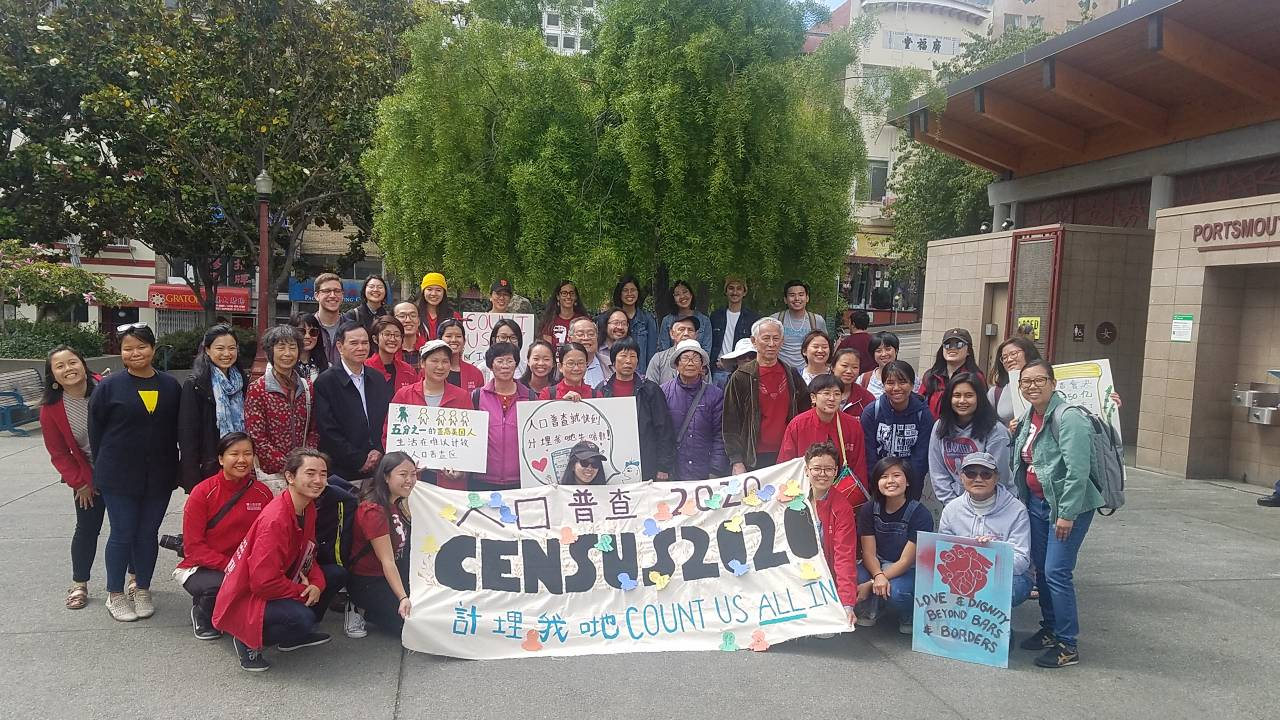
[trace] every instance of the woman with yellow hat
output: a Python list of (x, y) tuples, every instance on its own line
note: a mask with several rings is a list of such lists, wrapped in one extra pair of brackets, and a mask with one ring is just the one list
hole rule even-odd
[(423, 276), (420, 286), (421, 293), (416, 303), (418, 307), (422, 336), (427, 341), (439, 339), (438, 329), (440, 322), (451, 318), (462, 321), (461, 315), (454, 310), (447, 295), (448, 286), (445, 277), (440, 272), (429, 272)]

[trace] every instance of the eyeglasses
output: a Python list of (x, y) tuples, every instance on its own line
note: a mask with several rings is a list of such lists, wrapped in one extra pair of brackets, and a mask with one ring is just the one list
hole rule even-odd
[(402, 339), (403, 335), (398, 332), (384, 332), (377, 335), (381, 339), (395, 339), (397, 340)]
[(963, 471), (964, 476), (972, 480), (980, 478), (984, 480), (992, 480), (995, 476), (995, 471), (987, 468), (975, 469), (966, 468)]
[(833, 389), (828, 389), (813, 394), (819, 398), (835, 399), (841, 398), (842, 394), (839, 390)]
[(563, 290), (558, 293), (558, 297), (573, 297), (577, 295), (576, 291), (572, 290)]
[(1047, 376), (1038, 376), (1040, 377), (1025, 378), (1021, 378), (1018, 384), (1020, 388), (1042, 388), (1048, 385), (1049, 379)]
[(122, 333), (132, 329), (138, 329), (147, 328), (148, 324), (145, 322), (136, 322), (132, 323), (127, 323), (116, 326), (116, 333)]
[(316, 328), (306, 327), (301, 330), (304, 337), (318, 337), (320, 333), (320, 330)]
[(963, 340), (954, 338), (948, 340), (943, 343), (943, 348), (950, 349), (960, 349), (968, 347), (968, 343)]
[(318, 295), (343, 294), (343, 288), (329, 288), (327, 289), (316, 290), (314, 294)]
[(811, 475), (830, 476), (834, 476), (838, 473), (838, 468), (825, 466), (810, 466), (807, 472)]

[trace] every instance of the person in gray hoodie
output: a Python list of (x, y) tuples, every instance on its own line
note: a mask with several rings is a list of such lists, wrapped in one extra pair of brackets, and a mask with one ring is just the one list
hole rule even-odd
[(985, 387), (980, 377), (962, 371), (950, 379), (940, 400), (939, 418), (932, 431), (929, 449), (929, 473), (936, 499), (944, 505), (965, 493), (961, 478), (961, 462), (971, 453), (986, 452), (996, 459), (999, 484), (1010, 490), (1014, 490), (1010, 459), (1010, 436), (987, 398)]
[(906, 458), (911, 468), (908, 500), (920, 500), (929, 469), (929, 440), (935, 420), (924, 400), (913, 392), (915, 377), (914, 369), (905, 361), (895, 360), (886, 364), (881, 371), (884, 384), (884, 393), (875, 404), (863, 411), (860, 420), (863, 429), (868, 477), (872, 477), (872, 470), (879, 461), (887, 457)]
[(990, 453), (976, 452), (965, 457), (962, 463), (961, 475), (965, 492), (944, 508), (941, 514), (938, 533), (975, 539), (980, 542), (1003, 541), (1012, 545), (1014, 552), (1012, 595), (1011, 607), (1019, 605), (1028, 598), (1033, 585), (1030, 557), (1030, 524), (1027, 509), (1015, 495), (997, 481), (997, 461)]

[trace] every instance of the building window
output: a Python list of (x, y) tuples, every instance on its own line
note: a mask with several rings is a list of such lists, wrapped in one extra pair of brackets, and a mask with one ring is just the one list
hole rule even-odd
[(550, 27), (560, 27), (560, 15), (557, 13), (546, 13), (546, 25)]
[(888, 162), (884, 160), (869, 160), (868, 165), (868, 170), (869, 180), (868, 184), (869, 190), (869, 200), (873, 202), (882, 202), (886, 194), (888, 175)]
[(568, 50), (572, 50), (577, 48), (577, 38), (573, 36), (567, 35), (562, 38), (562, 48)]
[(1021, 27), (1022, 16), (1021, 15), (1006, 13), (1004, 16), (1004, 30), (1007, 31)]
[(554, 49), (559, 47), (559, 35), (549, 34), (545, 38), (545, 42), (547, 46)]
[(582, 37), (580, 43), (580, 49), (585, 52), (592, 50), (594, 45), (593, 40), (589, 37)]
[(891, 67), (865, 64), (862, 67), (862, 84), (869, 96), (880, 103), (886, 102), (890, 99), (891, 89), (890, 76), (893, 71)]
[(1043, 16), (1033, 15), (1028, 17), (1028, 26), (1032, 29), (1039, 30), (1043, 29), (1044, 21)]

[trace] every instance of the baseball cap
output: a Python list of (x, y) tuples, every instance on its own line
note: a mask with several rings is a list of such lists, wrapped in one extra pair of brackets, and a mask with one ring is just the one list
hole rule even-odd
[(490, 290), (491, 293), (500, 292), (510, 295), (514, 295), (513, 284), (507, 279), (503, 278), (497, 280), (491, 285)]
[(990, 454), (986, 452), (975, 452), (969, 454), (964, 457), (960, 465), (961, 469), (973, 466), (978, 466), (987, 468), (991, 470), (997, 470), (997, 463), (994, 457)]
[(427, 342), (419, 349), (419, 357), (423, 359), (436, 350), (443, 348), (448, 351), (450, 357), (452, 357), (452, 348), (443, 340), (439, 339), (435, 339)]
[(969, 346), (973, 345), (971, 334), (966, 329), (960, 328), (954, 328), (946, 331), (943, 336), (942, 342), (945, 343), (950, 340), (955, 339), (959, 339), (965, 342)]
[(584, 440), (575, 444), (570, 451), (570, 458), (577, 461), (596, 460), (602, 462), (606, 459), (605, 455), (600, 452), (600, 448), (595, 442)]

